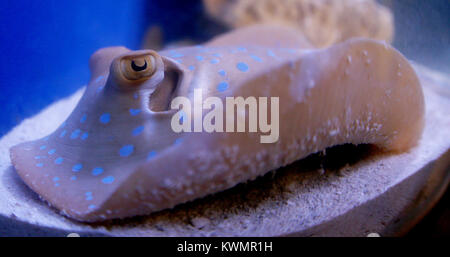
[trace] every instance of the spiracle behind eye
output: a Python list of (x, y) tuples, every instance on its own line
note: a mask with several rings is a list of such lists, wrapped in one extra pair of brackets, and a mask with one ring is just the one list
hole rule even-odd
[(138, 72), (146, 69), (147, 67), (147, 63), (145, 59), (144, 61), (144, 65), (140, 66), (136, 65), (134, 59), (133, 61), (132, 59), (131, 66), (133, 70)]

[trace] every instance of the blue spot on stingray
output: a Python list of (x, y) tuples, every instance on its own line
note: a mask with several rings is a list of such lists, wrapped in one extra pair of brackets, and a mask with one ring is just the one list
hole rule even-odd
[(222, 54), (218, 53), (214, 53), (213, 56), (218, 57), (222, 57)]
[(93, 199), (92, 192), (87, 192), (85, 193), (86, 199), (87, 200), (89, 201)]
[(142, 111), (139, 109), (131, 109), (133, 108), (129, 109), (130, 114), (133, 116), (134, 116), (140, 113)]
[(259, 57), (255, 55), (250, 55), (250, 57), (254, 60), (258, 62), (262, 62), (262, 59)]
[(174, 53), (170, 56), (174, 58), (179, 58), (185, 56), (183, 54), (179, 53)]
[(54, 177), (53, 180), (55, 182), (59, 181), (59, 177)]
[(59, 183), (55, 183), (54, 185), (55, 187), (59, 187), (61, 185)]
[(42, 145), (41, 147), (40, 145), (40, 150), (44, 150), (47, 146), (46, 145)]
[(136, 93), (134, 93), (133, 96), (134, 99), (138, 99), (138, 96), (140, 96)]
[(77, 172), (78, 172), (82, 169), (83, 165), (80, 163), (77, 164), (72, 167), (72, 171)]
[(217, 59), (213, 59), (209, 62), (212, 64), (216, 64), (219, 63), (219, 60)]
[(84, 132), (81, 137), (82, 140), (84, 140), (88, 138), (89, 134), (88, 132)]
[(34, 159), (40, 159), (42, 157), (40, 156), (35, 156)]
[(110, 121), (110, 115), (109, 113), (105, 113), (101, 115), (100, 118), (100, 122), (106, 124)]
[(97, 176), (103, 173), (104, 170), (102, 169), (104, 168), (98, 167), (94, 168), (92, 171), (92, 175)]
[(179, 145), (183, 140), (183, 138), (178, 138), (174, 141), (174, 145)]
[(245, 52), (248, 50), (244, 47), (239, 47), (238, 46), (237, 51)]
[(226, 71), (223, 70), (219, 70), (218, 73), (219, 75), (224, 76), (226, 75)]
[(57, 157), (59, 158), (55, 159), (54, 163), (57, 164), (61, 164), (63, 162), (63, 158), (61, 157)]
[(66, 132), (66, 130), (64, 130), (60, 133), (59, 137), (60, 135), (61, 138), (65, 136)]
[(47, 137), (46, 137), (42, 140), (47, 141), (48, 141), (49, 137), (48, 135)]
[(74, 176), (71, 176), (70, 180), (74, 181), (77, 180), (77, 176), (73, 175)]
[(187, 68), (192, 71), (195, 70), (195, 66), (193, 65), (191, 65)]
[(240, 71), (244, 72), (248, 71), (249, 68), (247, 64), (243, 62), (239, 62), (236, 66)]
[(85, 114), (81, 117), (80, 122), (83, 123), (86, 121), (87, 117), (87, 115)]
[(202, 61), (204, 58), (201, 56), (197, 56), (195, 57), (198, 61)]
[(102, 179), (102, 183), (106, 184), (110, 184), (114, 182), (114, 177), (112, 176), (108, 176)]
[(271, 50), (268, 50), (267, 53), (267, 55), (272, 57), (276, 57), (275, 53)]
[(228, 85), (229, 86), (227, 82), (223, 81), (224, 82), (220, 82), (217, 86), (217, 90), (221, 92), (226, 91), (224, 90), (228, 89)]
[(66, 126), (67, 122), (65, 120), (60, 126), (60, 128), (64, 128)]
[(129, 156), (133, 153), (134, 149), (134, 146), (132, 145), (126, 145), (122, 147), (119, 151), (120, 156), (124, 157), (128, 157)]
[(135, 136), (139, 135), (144, 130), (144, 126), (140, 126), (136, 127), (132, 132), (132, 135)]
[(97, 77), (95, 81), (95, 82), (99, 82), (102, 78), (103, 80), (103, 77), (105, 76), (101, 75)]
[(47, 153), (50, 155), (54, 154), (56, 151), (56, 149), (52, 149)]
[(81, 130), (79, 129), (77, 129), (71, 133), (70, 139), (76, 139), (79, 135), (81, 132)]
[(181, 64), (182, 62), (183, 61), (179, 59), (175, 59), (174, 61)]
[(150, 151), (152, 152), (148, 152), (150, 153), (148, 154), (146, 159), (147, 161), (153, 158), (157, 155), (157, 152), (155, 151)]
[(43, 167), (44, 164), (42, 163), (37, 163), (36, 166), (39, 167)]
[(97, 207), (96, 206), (92, 204), (88, 206), (89, 209), (93, 209)]

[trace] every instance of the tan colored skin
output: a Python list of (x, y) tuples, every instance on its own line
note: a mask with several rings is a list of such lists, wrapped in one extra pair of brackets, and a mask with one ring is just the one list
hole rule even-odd
[[(93, 76), (82, 99), (63, 127), (59, 128), (47, 138), (21, 144), (10, 149), (12, 162), (18, 173), (30, 187), (66, 215), (75, 219), (89, 222), (147, 214), (223, 190), (331, 146), (346, 143), (370, 143), (390, 151), (402, 151), (414, 146), (421, 135), (424, 115), (424, 101), (419, 81), (407, 60), (391, 47), (373, 40), (355, 39), (321, 50), (290, 49), (304, 40), (287, 31), (276, 36), (280, 42), (273, 42), (275, 28), (245, 29), (245, 34), (255, 39), (246, 44), (242, 40), (242, 31), (237, 31), (218, 38), (202, 47), (192, 47), (157, 53), (149, 50), (132, 51), (119, 47), (100, 50), (91, 57), (90, 65)], [(176, 110), (166, 110), (168, 102), (175, 96), (192, 97), (193, 89), (204, 88), (205, 96), (216, 96), (223, 99), (227, 96), (255, 96), (280, 97), (280, 138), (274, 144), (260, 144), (260, 133), (174, 133), (170, 126), (170, 121)], [(126, 77), (141, 76), (120, 67), (123, 60), (134, 60), (142, 67), (144, 58), (155, 58), (147, 77), (132, 81)], [(77, 128), (90, 133), (88, 139), (68, 138)], [(120, 148), (131, 143), (135, 149), (127, 156), (121, 156)], [(107, 111), (112, 114), (107, 125), (99, 122), (101, 114)], [(217, 84), (226, 79), (230, 87), (222, 92), (217, 90)], [(246, 62), (250, 69), (244, 72), (236, 68), (236, 62)], [(71, 166), (83, 162), (83, 167), (78, 172), (71, 171)], [(145, 127), (136, 136), (131, 133), (139, 124)], [(103, 166), (103, 173), (94, 175), (93, 168)], [(139, 114), (130, 115), (129, 108), (142, 110)], [(218, 75), (219, 69), (226, 69), (226, 76)], [(56, 164), (59, 154), (65, 159), (62, 163)], [(147, 160), (147, 154), (152, 151), (157, 153)], [(47, 150), (55, 148), (57, 153), (47, 154)], [(256, 55), (263, 61), (257, 61), (249, 55)], [(109, 78), (97, 81), (98, 75)], [(60, 137), (63, 130), (68, 130), (67, 135)], [(218, 59), (219, 63), (211, 63), (212, 59)], [(199, 55), (204, 58), (200, 61), (196, 60)], [(86, 113), (88, 118), (80, 123)], [(34, 159), (42, 154), (45, 158)], [(77, 180), (71, 180), (75, 173)], [(112, 175), (115, 180), (107, 180)]]

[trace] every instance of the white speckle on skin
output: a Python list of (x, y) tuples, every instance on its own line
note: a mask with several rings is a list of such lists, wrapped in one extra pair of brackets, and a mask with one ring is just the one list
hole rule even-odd
[(330, 136), (334, 136), (338, 134), (339, 133), (339, 129), (333, 129), (335, 130), (331, 130), (329, 133)]
[(349, 54), (347, 57), (347, 61), (350, 65), (352, 62), (352, 58)]
[(308, 88), (313, 88), (315, 85), (315, 81), (313, 79), (309, 79), (308, 84)]

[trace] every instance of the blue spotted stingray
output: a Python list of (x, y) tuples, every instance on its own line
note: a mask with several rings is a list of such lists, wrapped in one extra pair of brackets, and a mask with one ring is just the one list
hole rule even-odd
[[(81, 99), (69, 117), (51, 134), (41, 139), (20, 144), (11, 148), (11, 157), (14, 167), (27, 185), (64, 214), (75, 219), (89, 222), (151, 213), (225, 189), (289, 163), (327, 146), (347, 142), (351, 139), (315, 134), (311, 126), (315, 126), (313, 113), (326, 113), (310, 109), (314, 102), (333, 98), (324, 91), (318, 95), (312, 90), (327, 86), (328, 81), (337, 81), (340, 90), (353, 87), (351, 80), (344, 77), (346, 69), (354, 70), (368, 78), (373, 69), (363, 63), (364, 58), (372, 58), (372, 64), (376, 65), (378, 56), (371, 53), (382, 53), (383, 45), (366, 40), (356, 41), (325, 50), (306, 50), (307, 46), (294, 32), (268, 28), (233, 32), (201, 45), (161, 51), (146, 50), (132, 51), (123, 47), (104, 48), (93, 54), (90, 60), (91, 78)], [(280, 115), (286, 123), (280, 123), (280, 140), (276, 143), (263, 145), (253, 133), (179, 133), (172, 131), (171, 122), (177, 111), (171, 108), (171, 101), (180, 95), (192, 100), (195, 89), (201, 89), (204, 97), (215, 97), (224, 100), (228, 97), (280, 97)], [(403, 77), (397, 83), (409, 78), (409, 86), (417, 83), (407, 62), (393, 49), (386, 52), (393, 60), (391, 66), (403, 63)], [(345, 113), (346, 102), (332, 107), (336, 113)], [(390, 77), (379, 76), (379, 84), (388, 85), (393, 81)], [(373, 77), (364, 90), (376, 90)], [(347, 54), (353, 54), (353, 64), (346, 63)], [(369, 137), (355, 136), (354, 144)], [(186, 122), (189, 116), (180, 115), (179, 122)], [(320, 137), (324, 139), (319, 142), (314, 141)], [(350, 120), (362, 117), (352, 116)]]

